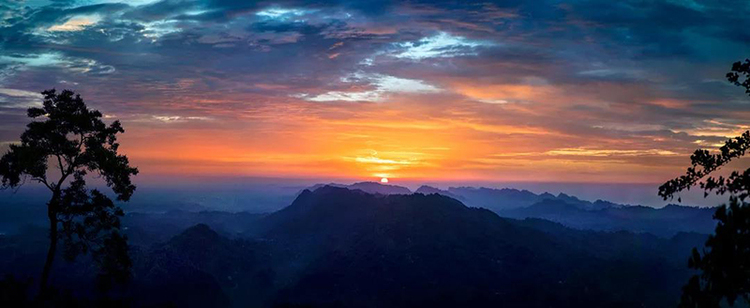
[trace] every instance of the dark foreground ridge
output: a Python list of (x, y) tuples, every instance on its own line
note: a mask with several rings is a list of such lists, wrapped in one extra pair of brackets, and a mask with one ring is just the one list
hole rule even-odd
[(280, 293), (279, 301), (294, 304), (360, 306), (374, 303), (381, 307), (422, 305), (451, 307), (460, 306), (573, 307), (590, 306), (663, 306), (675, 304), (686, 273), (682, 270), (689, 247), (681, 248), (676, 242), (647, 235), (619, 234), (574, 231), (558, 226), (551, 234), (536, 228), (534, 223), (504, 219), (488, 210), (467, 207), (457, 200), (436, 194), (390, 195), (377, 195), (334, 187), (324, 187), (311, 192), (303, 192), (291, 206), (268, 217), (272, 227), (264, 236), (299, 247), (301, 254), (313, 254), (303, 277)]
[[(188, 307), (415, 307), (657, 307), (674, 306), (679, 298), (680, 288), (690, 273), (684, 265), (691, 248), (706, 240), (702, 235), (683, 233), (668, 239), (647, 234), (597, 232), (573, 230), (546, 220), (516, 220), (503, 218), (489, 210), (468, 207), (458, 200), (437, 194), (384, 195), (324, 185), (313, 191), (303, 191), (291, 205), (270, 215), (245, 215), (231, 220), (229, 227), (210, 212), (208, 224), (198, 224), (161, 243), (145, 245), (133, 240), (134, 278), (130, 286), (110, 295), (135, 306), (171, 304)], [(13, 237), (0, 238), (0, 253), (11, 257), (3, 259), (0, 270), (22, 278), (38, 274), (31, 270), (39, 252)], [(81, 274), (58, 278), (55, 284), (61, 288), (90, 289), (85, 283), (88, 273), (82, 264), (67, 265), (60, 261), (67, 271)], [(161, 232), (156, 228), (138, 228), (137, 224), (149, 220), (141, 218), (127, 221), (145, 239), (162, 238), (145, 232)], [(95, 291), (77, 291), (79, 298), (94, 297)], [(234, 233), (240, 220), (245, 221), (243, 231)]]

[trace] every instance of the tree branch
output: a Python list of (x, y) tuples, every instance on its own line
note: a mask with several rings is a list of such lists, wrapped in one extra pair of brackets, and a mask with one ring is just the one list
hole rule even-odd
[[(62, 160), (59, 154), (56, 154), (57, 159), (59, 164), (59, 166), (61, 173), (61, 177), (58, 182), (55, 189), (60, 190), (62, 185), (66, 179), (70, 174), (70, 172), (66, 172), (62, 165)], [(69, 168), (67, 169), (70, 169), (70, 165)]]
[(45, 185), (51, 191), (53, 191), (53, 189), (51, 185), (50, 185), (46, 179), (47, 178), (35, 178), (31, 179), (34, 180)]

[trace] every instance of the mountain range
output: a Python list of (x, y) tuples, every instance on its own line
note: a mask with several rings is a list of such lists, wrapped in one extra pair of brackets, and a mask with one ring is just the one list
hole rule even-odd
[[(269, 214), (206, 212), (129, 213), (123, 221), (131, 244), (131, 255), (134, 265), (132, 283), (109, 294), (110, 299), (139, 306), (218, 307), (530, 307), (658, 307), (673, 306), (678, 302), (681, 287), (692, 273), (685, 265), (691, 249), (704, 243), (706, 234), (677, 231), (671, 236), (621, 231), (578, 230), (552, 221), (535, 218), (515, 219), (503, 217), (488, 209), (468, 206), (458, 199), (437, 193), (383, 194), (382, 191), (404, 191), (368, 184), (357, 187), (376, 188), (377, 194), (355, 188), (323, 185), (302, 191), (289, 206)], [(0, 273), (23, 279), (38, 275), (37, 268), (44, 256), (45, 234), (42, 228), (30, 228), (16, 235), (0, 237)], [(96, 273), (90, 262), (65, 263), (62, 259), (54, 265), (54, 285), (83, 302), (98, 296), (91, 283)], [(572, 213), (585, 212), (620, 211), (630, 206), (613, 206), (600, 209), (564, 196), (538, 202), (512, 211), (563, 207)], [(695, 209), (684, 207), (666, 207), (670, 214), (690, 215)], [(528, 196), (527, 192), (504, 190), (514, 196)]]
[(701, 235), (679, 234), (690, 239), (687, 245), (678, 239), (662, 239), (651, 235), (577, 231), (547, 222), (508, 220), (485, 209), (468, 207), (457, 200), (436, 194), (380, 195), (335, 187), (324, 187), (311, 191), (305, 191), (288, 207), (265, 218), (256, 232), (258, 238), (284, 244), (283, 249), (294, 262), (303, 260), (302, 276), (281, 290), (276, 302), (291, 306), (390, 307), (422, 306), (441, 307), (470, 306), (542, 307), (645, 306), (661, 307), (676, 303), (680, 285), (688, 273), (683, 264), (691, 246), (705, 240)]
[[(624, 230), (634, 232), (650, 233), (661, 236), (670, 237), (680, 232), (711, 233), (716, 225), (713, 219), (714, 209), (672, 204), (659, 208), (634, 205), (625, 205), (603, 200), (589, 201), (562, 193), (555, 195), (547, 193), (536, 194), (530, 191), (507, 188), (498, 189), (479, 187), (450, 187), (445, 190), (425, 185), (418, 188), (414, 193), (425, 194), (438, 194), (458, 200), (468, 206), (488, 209), (503, 217), (522, 219), (527, 218), (538, 218), (560, 223), (571, 228), (610, 231)], [(336, 184), (320, 184), (310, 187), (311, 191), (324, 186), (345, 188), (374, 194), (391, 195), (402, 195), (413, 194), (408, 188), (395, 185), (386, 185), (374, 182), (362, 182), (350, 185)]]

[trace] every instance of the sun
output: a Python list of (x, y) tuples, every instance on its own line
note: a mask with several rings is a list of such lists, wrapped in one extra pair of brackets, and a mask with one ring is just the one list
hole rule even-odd
[(388, 178), (383, 177), (383, 178), (380, 179), (380, 182), (383, 183), (387, 183), (389, 182)]

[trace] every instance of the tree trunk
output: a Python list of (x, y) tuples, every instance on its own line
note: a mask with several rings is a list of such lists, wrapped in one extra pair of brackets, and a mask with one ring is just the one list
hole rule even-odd
[(48, 216), (50, 224), (50, 228), (49, 233), (50, 243), (40, 281), (40, 292), (39, 294), (41, 299), (48, 299), (50, 295), (50, 291), (48, 282), (52, 265), (56, 254), (56, 250), (58, 239), (58, 230), (57, 226), (58, 222), (57, 215), (57, 205), (59, 197), (59, 193), (54, 193), (52, 199), (48, 205)]

